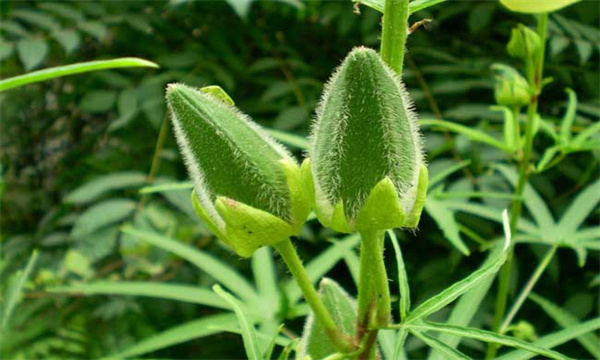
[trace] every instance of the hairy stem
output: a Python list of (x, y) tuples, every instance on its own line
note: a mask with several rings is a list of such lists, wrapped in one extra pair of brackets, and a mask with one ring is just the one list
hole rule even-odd
[(383, 59), (400, 77), (402, 72), (405, 48), (408, 31), (408, 19), (409, 15), (408, 0), (385, 0), (383, 20), (382, 36), (380, 52)]
[[(519, 177), (514, 193), (516, 196), (511, 205), (510, 218), (510, 226), (512, 234), (516, 234), (516, 232), (522, 208), (522, 198), (527, 181), (529, 177), (529, 173), (534, 137), (534, 123), (538, 108), (539, 98), (542, 88), (542, 80), (548, 19), (548, 13), (543, 13), (539, 17), (537, 32), (541, 42), (540, 52), (537, 57), (537, 62), (533, 68), (533, 76), (529, 76), (530, 87), (535, 90), (528, 107), (525, 128), (525, 136), (523, 148), (523, 155), (519, 164)], [(508, 285), (510, 278), (510, 270), (513, 254), (512, 248), (500, 273), (498, 293), (497, 295), (493, 330), (496, 331), (500, 330), (501, 323), (505, 313), (508, 293)], [(498, 348), (497, 344), (489, 343), (486, 359), (490, 359), (494, 357)]]
[(274, 245), (274, 247), (283, 259), (301, 290), (306, 301), (312, 309), (316, 319), (325, 330), (333, 344), (342, 351), (347, 352), (352, 351), (354, 348), (351, 343), (351, 339), (347, 336), (338, 328), (331, 315), (323, 303), (318, 293), (314, 287), (290, 239), (287, 239)]
[(387, 274), (383, 257), (383, 246), (385, 231), (361, 231), (360, 272), (358, 290), (358, 309), (357, 340), (360, 344), (365, 337), (366, 341), (364, 350), (359, 358), (373, 359), (375, 352), (375, 345), (377, 334), (377, 328), (384, 326), (389, 322), (391, 311), (391, 305)]

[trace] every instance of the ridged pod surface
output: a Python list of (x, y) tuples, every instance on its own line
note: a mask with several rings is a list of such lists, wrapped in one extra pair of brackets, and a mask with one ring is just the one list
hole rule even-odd
[(315, 209), (320, 221), (325, 225), (344, 232), (367, 229), (380, 229), (400, 227), (415, 227), (423, 205), (427, 179), (416, 115), (412, 109), (412, 103), (399, 78), (382, 60), (374, 50), (360, 47), (351, 51), (327, 84), (312, 129), (310, 155), (315, 194)]
[(194, 184), (195, 194), (193, 198), (195, 209), (199, 215), (220, 238), (234, 248), (239, 255), (248, 256), (258, 247), (280, 241), (298, 232), (309, 211), (308, 199), (304, 199), (304, 188), (300, 168), (288, 152), (245, 115), (224, 100), (212, 86), (206, 92), (180, 84), (170, 84), (167, 90), (167, 99), (177, 141)]

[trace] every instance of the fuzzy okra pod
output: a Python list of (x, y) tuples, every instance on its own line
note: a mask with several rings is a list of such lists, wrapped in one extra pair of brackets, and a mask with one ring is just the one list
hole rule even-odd
[(167, 90), (167, 100), (177, 141), (194, 184), (193, 205), (198, 215), (220, 239), (229, 245), (239, 256), (248, 257), (261, 246), (274, 244), (298, 234), (310, 210), (310, 203), (301, 169), (289, 153), (256, 124), (234, 107), (231, 100), (220, 88), (210, 87), (201, 90), (178, 84), (170, 84)]
[(362, 47), (354, 49), (346, 58), (327, 84), (317, 114), (317, 118), (312, 130), (310, 154), (315, 198), (315, 211), (320, 221), (326, 226), (342, 232), (382, 230), (400, 227), (413, 228), (417, 226), (425, 200), (427, 185), (427, 171), (424, 161), (416, 116), (412, 109), (412, 103), (400, 79), (383, 61), (375, 51)]

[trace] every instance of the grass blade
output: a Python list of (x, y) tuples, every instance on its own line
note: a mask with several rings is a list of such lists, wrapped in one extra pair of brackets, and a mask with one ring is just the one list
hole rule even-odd
[(192, 190), (193, 188), (193, 182), (175, 182), (173, 183), (168, 183), (157, 185), (148, 186), (144, 187), (139, 190), (140, 194), (158, 193), (160, 192), (178, 190), (183, 190), (187, 189)]
[(419, 331), (412, 330), (411, 333), (412, 334), (421, 340), (433, 349), (438, 351), (443, 354), (445, 359), (460, 359), (458, 360), (470, 359), (469, 357), (459, 351), (437, 339)]
[(243, 305), (240, 301), (224, 290), (218, 285), (214, 285), (213, 289), (215, 293), (225, 300), (233, 309), (237, 317), (241, 330), (241, 334), (243, 339), (245, 350), (249, 360), (260, 360), (262, 357), (255, 329), (253, 323), (251, 322)]
[(558, 359), (562, 360), (567, 359), (571, 359), (566, 356), (555, 351), (549, 350), (518, 339), (510, 336), (502, 335), (489, 331), (482, 330), (475, 328), (457, 326), (445, 324), (427, 322), (419, 325), (406, 325), (412, 328), (425, 331), (433, 331), (447, 333), (490, 343), (494, 343), (517, 348), (529, 351), (554, 359)]
[(10, 318), (17, 304), (21, 301), (24, 285), (31, 274), (38, 258), (38, 254), (37, 250), (34, 250), (28, 261), (26, 266), (20, 275), (18, 275), (7, 291), (4, 302), (4, 305), (2, 309), (2, 329), (5, 330), (8, 328)]
[[(557, 323), (564, 328), (576, 326), (580, 326), (580, 323), (577, 318), (548, 300), (532, 292), (528, 297), (537, 304)], [(577, 339), (585, 349), (589, 351), (596, 359), (600, 358), (600, 338), (593, 333), (578, 336)]]
[(210, 290), (184, 285), (143, 282), (137, 282), (121, 281), (119, 282), (101, 282), (68, 286), (63, 286), (47, 289), (48, 292), (93, 295), (113, 295), (136, 296), (149, 297), (179, 301), (197, 304), (226, 309), (231, 309), (224, 301)]
[(123, 232), (177, 255), (193, 264), (201, 270), (208, 274), (228, 288), (237, 295), (245, 300), (254, 301), (258, 301), (258, 296), (255, 290), (246, 279), (226, 264), (216, 258), (177, 240), (154, 233), (139, 230), (129, 225), (122, 227)]
[[(563, 344), (567, 342), (583, 335), (600, 329), (600, 319), (594, 319), (583, 323), (569, 327), (565, 329), (542, 337), (531, 344), (538, 347), (550, 349)], [(535, 352), (520, 350), (516, 350), (503, 355), (497, 358), (496, 360), (525, 360), (530, 359), (536, 356)]]
[(85, 62), (45, 69), (10, 78), (0, 81), (0, 92), (13, 88), (21, 86), (54, 78), (94, 71), (117, 68), (142, 67), (159, 68), (157, 64), (143, 59), (135, 58), (118, 58), (118, 59), (95, 61)]

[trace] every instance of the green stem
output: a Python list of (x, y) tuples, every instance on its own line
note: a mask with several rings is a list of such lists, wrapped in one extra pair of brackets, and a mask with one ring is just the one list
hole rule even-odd
[(557, 249), (557, 245), (553, 245), (542, 260), (521, 292), (503, 322), (499, 330), (500, 335), (506, 332), (512, 321), (520, 309), (522, 305), (529, 295), (535, 285), (549, 264), (553, 257)]
[(408, 34), (408, 19), (409, 15), (408, 0), (385, 0), (381, 46), (380, 51), (383, 59), (400, 77), (402, 74), (403, 62), (407, 36)]
[[(514, 131), (513, 138), (514, 136), (514, 143), (517, 149), (520, 149), (521, 138), (520, 119), (520, 107), (516, 105), (513, 109)], [(521, 154), (517, 154), (517, 159), (520, 158)]]
[(375, 349), (374, 345), (377, 335), (377, 328), (387, 325), (389, 321), (391, 312), (391, 305), (387, 274), (383, 257), (383, 246), (385, 231), (361, 231), (360, 272), (358, 288), (358, 310), (357, 339), (359, 343), (365, 338), (367, 339), (365, 348), (361, 358), (372, 358), (375, 353)]
[(331, 315), (323, 303), (318, 293), (314, 287), (290, 239), (287, 239), (274, 245), (274, 247), (283, 259), (301, 290), (306, 301), (311, 308), (317, 320), (322, 326), (334, 345), (342, 351), (347, 352), (354, 350), (349, 337), (342, 333), (334, 321)]
[[(516, 232), (522, 208), (522, 198), (528, 178), (532, 152), (534, 136), (534, 123), (538, 108), (539, 98), (541, 91), (546, 39), (548, 18), (548, 13), (543, 13), (539, 17), (537, 32), (541, 42), (540, 52), (537, 57), (537, 62), (534, 66), (533, 71), (533, 76), (529, 78), (530, 86), (535, 91), (528, 106), (525, 128), (525, 137), (523, 149), (523, 156), (519, 164), (519, 178), (514, 193), (516, 197), (512, 202), (510, 214), (510, 226), (512, 234), (516, 234)], [(501, 270), (500, 275), (493, 327), (494, 332), (500, 330), (501, 323), (505, 313), (508, 294), (508, 285), (510, 278), (510, 271), (513, 255), (513, 250), (511, 249), (506, 261)], [(490, 359), (494, 357), (498, 348), (497, 344), (489, 343), (486, 359)]]

